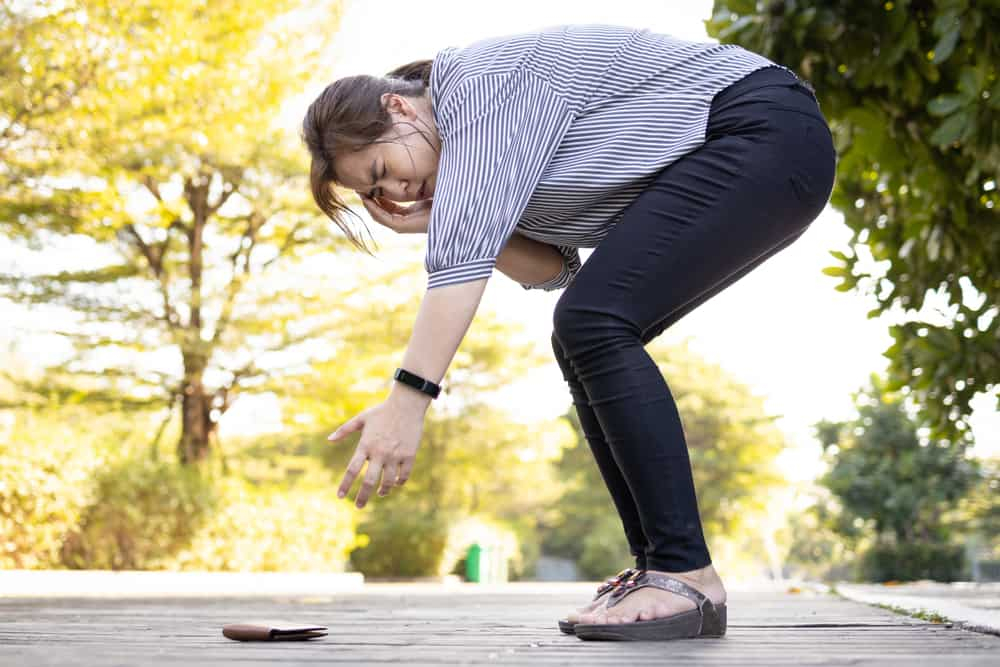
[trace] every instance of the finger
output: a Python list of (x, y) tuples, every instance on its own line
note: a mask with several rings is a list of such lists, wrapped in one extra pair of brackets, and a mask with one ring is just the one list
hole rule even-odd
[(409, 479), (415, 459), (414, 456), (401, 461), (399, 468), (400, 468), (396, 485), (401, 486)]
[(384, 210), (393, 214), (405, 214), (408, 209), (408, 207), (401, 206), (395, 202), (382, 197), (375, 197), (375, 203)]
[(382, 482), (378, 491), (378, 496), (386, 496), (396, 483), (399, 469), (399, 464), (396, 462), (390, 462), (383, 467)]
[(384, 209), (374, 200), (363, 196), (362, 201), (371, 218), (378, 223), (391, 229), (393, 228), (393, 222), (390, 214)]
[(385, 210), (393, 214), (399, 215), (404, 218), (409, 215), (425, 210), (431, 207), (432, 199), (419, 200), (408, 205), (404, 206), (390, 200), (383, 198), (376, 198), (376, 203)]
[(342, 439), (349, 434), (357, 431), (363, 427), (364, 423), (362, 419), (355, 417), (339, 427), (332, 433), (328, 437), (328, 441), (334, 442)]
[(356, 506), (359, 508), (364, 507), (372, 491), (378, 483), (380, 475), (382, 471), (382, 461), (369, 460), (367, 471), (356, 498)]
[(360, 472), (367, 457), (361, 451), (359, 447), (349, 463), (341, 483), (338, 489), (338, 497), (343, 498), (347, 495), (355, 479)]

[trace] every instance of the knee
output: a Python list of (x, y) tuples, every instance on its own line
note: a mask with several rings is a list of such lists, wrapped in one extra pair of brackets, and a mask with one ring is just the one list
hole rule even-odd
[(552, 342), (557, 354), (565, 353), (565, 347), (571, 344), (576, 331), (580, 330), (581, 316), (581, 310), (574, 300), (567, 298), (568, 292), (564, 292), (554, 307), (552, 325), (553, 325)]
[(570, 355), (581, 345), (589, 345), (599, 340), (604, 340), (620, 336), (631, 337), (639, 335), (638, 328), (624, 316), (617, 315), (610, 307), (589, 302), (585, 299), (574, 296), (570, 289), (557, 301), (553, 313), (553, 330), (552, 339), (553, 345), (559, 347), (562, 353)]

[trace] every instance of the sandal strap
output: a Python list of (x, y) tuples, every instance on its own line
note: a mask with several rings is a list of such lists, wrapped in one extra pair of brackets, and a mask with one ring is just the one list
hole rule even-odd
[(598, 588), (594, 598), (596, 600), (608, 591), (613, 589), (620, 585), (621, 583), (639, 572), (639, 570), (632, 568), (626, 568), (613, 577), (608, 579), (602, 584)]
[(713, 605), (707, 596), (680, 580), (667, 575), (642, 570), (619, 586), (609, 596), (607, 607), (612, 607), (633, 592), (642, 588), (651, 587), (681, 595), (693, 601), (703, 616), (706, 605), (711, 609)]

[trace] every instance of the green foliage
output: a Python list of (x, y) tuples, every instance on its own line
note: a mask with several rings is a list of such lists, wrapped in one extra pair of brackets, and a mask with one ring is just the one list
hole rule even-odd
[(362, 540), (363, 546), (353, 551), (350, 556), (352, 566), (367, 577), (400, 577), (433, 576), (441, 574), (443, 556), (448, 541), (449, 527), (455, 516), (443, 512), (413, 508), (412, 499), (398, 493), (382, 498), (377, 498), (371, 513), (359, 526), (359, 531), (368, 538)]
[(788, 520), (787, 531), (789, 535), (787, 552), (783, 561), (788, 575), (805, 579), (831, 581), (853, 579), (857, 577), (858, 554), (868, 548), (871, 541), (866, 534), (864, 521), (845, 521), (846, 515), (839, 511), (839, 504), (824, 487), (818, 487), (816, 501), (804, 510), (792, 514)]
[[(296, 133), (275, 123), (287, 100), (297, 95), (318, 75), (323, 44), (313, 36), (316, 20), (334, 29), (340, 10), (336, 0), (304, 4), (292, 0), (185, 2), (179, 0), (40, 2), (0, 5), (0, 151), (5, 167), (0, 174), (0, 233), (25, 249), (40, 250), (58, 245), (76, 250), (74, 266), (19, 272), (5, 266), (0, 275), (0, 296), (30, 307), (53, 306), (63, 339), (73, 345), (73, 357), (54, 364), (44, 382), (17, 381), (38, 396), (78, 397), (102, 409), (113, 403), (180, 409), (184, 416), (178, 451), (183, 461), (204, 459), (217, 422), (240, 391), (256, 387), (270, 376), (303, 371), (301, 360), (316, 354), (307, 346), (331, 327), (331, 302), (293, 294), (273, 270), (314, 253), (336, 250), (341, 241), (315, 209), (309, 194), (307, 156)], [(280, 363), (269, 363), (268, 353), (286, 354)], [(292, 11), (311, 15), (289, 20)], [(163, 369), (164, 352), (173, 363)]]
[(961, 521), (966, 531), (980, 536), (987, 542), (984, 546), (996, 560), (1000, 560), (1000, 458), (981, 460), (982, 474), (978, 482), (964, 499), (962, 504), (957, 510), (957, 519)]
[(170, 556), (159, 559), (151, 565), (152, 569), (230, 571), (292, 571), (339, 572), (345, 570), (349, 553), (365, 540), (356, 532), (358, 517), (344, 502), (336, 497), (336, 487), (317, 465), (292, 485), (255, 487), (242, 478), (232, 477), (218, 480), (219, 506), (192, 537), (189, 544)]
[(895, 581), (913, 581), (918, 580), (953, 581), (965, 578), (965, 550), (962, 545), (919, 542), (914, 543), (876, 544), (863, 555), (860, 565), (860, 575), (863, 580), (876, 582)]
[(147, 422), (141, 414), (130, 414), (126, 419), (122, 414), (95, 415), (88, 409), (69, 406), (0, 412), (0, 536), (0, 568), (39, 569), (64, 567), (61, 553), (65, 536), (79, 525), (81, 517), (94, 502), (92, 478), (106, 463), (108, 456), (106, 442), (110, 441), (126, 450), (135, 445), (137, 432)]
[(333, 481), (315, 460), (297, 461), (299, 474), (263, 482), (253, 477), (256, 461), (236, 451), (229, 462), (230, 474), (221, 475), (206, 467), (189, 467), (157, 460), (149, 446), (149, 434), (157, 425), (157, 416), (138, 413), (95, 413), (89, 407), (57, 405), (31, 410), (0, 411), (0, 533), (4, 537), (0, 554), (0, 568), (47, 569), (77, 568), (201, 570), (256, 570), (343, 571), (349, 551), (358, 545), (357, 514), (336, 496)]
[(604, 512), (595, 518), (595, 522), (589, 525), (587, 530), (582, 537), (576, 562), (580, 573), (583, 577), (593, 580), (602, 580), (622, 569), (625, 565), (634, 566), (634, 560), (630, 554), (628, 545), (624, 538), (622, 524), (617, 514), (612, 509), (612, 513)]
[[(836, 3), (794, 0), (737, 1), (716, 0), (708, 31), (723, 42), (735, 42), (794, 69), (815, 86), (825, 115), (831, 121), (840, 160), (832, 202), (853, 232), (851, 253), (831, 252), (838, 263), (825, 272), (842, 280), (837, 290), (858, 289), (876, 299), (871, 317), (894, 310), (905, 310), (912, 321), (892, 328), (893, 344), (889, 349), (889, 388), (911, 387), (926, 421), (937, 437), (955, 441), (967, 437), (971, 398), (979, 391), (993, 391), (1000, 382), (1000, 194), (997, 182), (1000, 159), (1000, 44), (994, 29), (1000, 22), (1000, 4), (957, 0), (873, 2), (857, 0)], [(934, 291), (948, 305), (938, 313), (919, 312)]]
[(954, 505), (963, 498), (979, 477), (976, 461), (966, 456), (965, 447), (954, 445), (950, 447), (920, 437), (917, 424), (907, 414), (900, 399), (888, 393), (877, 377), (873, 375), (871, 387), (857, 395), (858, 419), (840, 432), (836, 440), (823, 443), (833, 460), (831, 469), (820, 481), (838, 498), (848, 516), (873, 521), (876, 535), (889, 537), (897, 543), (920, 541), (936, 542), (947, 540), (949, 529), (940, 519), (943, 509)]
[(217, 504), (214, 485), (201, 469), (177, 464), (151, 461), (146, 458), (130, 457), (102, 469), (95, 475), (93, 501), (81, 513), (79, 524), (65, 535), (62, 550), (62, 562), (68, 567), (76, 569), (136, 570), (149, 568), (156, 560), (175, 553), (190, 542)]
[(962, 568), (963, 554), (950, 543), (961, 524), (948, 519), (948, 511), (958, 505), (979, 479), (979, 465), (967, 456), (965, 447), (960, 443), (945, 446), (921, 435), (918, 424), (908, 415), (901, 399), (887, 390), (883, 381), (873, 374), (870, 386), (856, 395), (858, 419), (844, 424), (821, 423), (818, 429), (831, 467), (820, 481), (838, 500), (840, 511), (834, 526), (837, 531), (853, 540), (857, 538), (857, 527), (865, 526), (872, 542), (859, 563), (859, 576), (878, 580), (923, 578), (931, 572), (949, 580), (957, 576)]
[[(704, 362), (684, 346), (651, 345), (648, 349), (661, 370), (679, 407), (688, 446), (704, 529), (711, 546), (727, 541), (742, 540), (751, 528), (750, 518), (765, 512), (769, 491), (784, 483), (773, 463), (785, 445), (783, 436), (763, 407), (763, 400), (716, 365)], [(566, 489), (546, 521), (544, 548), (545, 552), (575, 559), (586, 576), (601, 578), (633, 564), (617, 513), (572, 409), (566, 416), (577, 433), (576, 445), (565, 450), (558, 464), (559, 476)]]

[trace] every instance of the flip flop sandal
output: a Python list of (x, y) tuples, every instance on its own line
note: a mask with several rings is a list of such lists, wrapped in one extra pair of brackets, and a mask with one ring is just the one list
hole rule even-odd
[[(628, 568), (623, 570), (613, 577), (608, 579), (598, 587), (592, 602), (595, 602), (617, 587), (624, 581), (640, 571), (635, 568)], [(574, 627), (577, 623), (564, 619), (558, 620), (559, 629), (566, 634), (574, 634)]]
[(612, 591), (608, 600), (607, 608), (613, 607), (632, 592), (648, 587), (657, 588), (681, 595), (695, 602), (697, 609), (664, 618), (616, 624), (575, 624), (575, 635), (585, 640), (664, 640), (701, 637), (721, 637), (726, 633), (727, 613), (726, 604), (714, 605), (708, 597), (680, 580), (662, 574), (643, 571), (621, 584)]

